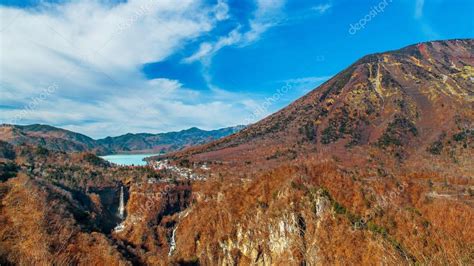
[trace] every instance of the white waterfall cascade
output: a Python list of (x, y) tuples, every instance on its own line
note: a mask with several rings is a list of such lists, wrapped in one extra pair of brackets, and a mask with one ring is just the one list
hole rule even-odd
[(186, 209), (185, 211), (179, 213), (178, 216), (178, 221), (176, 224), (175, 228), (173, 229), (171, 239), (169, 244), (170, 244), (168, 256), (172, 256), (177, 247), (176, 244), (176, 233), (179, 226), (179, 223), (181, 219), (187, 217), (190, 211), (190, 209)]
[(124, 201), (124, 195), (123, 186), (121, 186), (120, 197), (120, 201), (118, 211), (118, 215), (120, 219), (124, 219), (125, 206)]
[(178, 227), (177, 225), (173, 230), (172, 232), (172, 236), (171, 238), (169, 251), (168, 256), (171, 256), (175, 250), (176, 248), (176, 231)]

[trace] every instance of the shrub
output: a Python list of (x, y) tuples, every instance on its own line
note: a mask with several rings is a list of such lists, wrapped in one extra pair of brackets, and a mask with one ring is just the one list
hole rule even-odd
[(383, 227), (378, 225), (375, 223), (371, 221), (369, 221), (367, 225), (367, 228), (372, 232), (376, 234), (378, 234), (383, 236), (387, 236), (388, 234), (387, 230)]
[(341, 204), (336, 201), (334, 201), (333, 204), (333, 210), (338, 214), (345, 214), (347, 211), (347, 209)]
[(49, 154), (49, 151), (45, 148), (43, 146), (39, 145), (38, 147), (37, 145), (36, 154), (36, 155), (45, 156)]
[(18, 165), (17, 164), (8, 162), (10, 163), (0, 163), (0, 181), (5, 181), (11, 178), (16, 176), (19, 169)]
[(16, 155), (12, 145), (6, 142), (2, 141), (0, 141), (0, 157), (12, 160), (15, 159)]
[(87, 153), (89, 154), (85, 154), (83, 158), (85, 161), (95, 166), (101, 166), (106, 165), (106, 162), (104, 160), (97, 156), (93, 154)]
[(438, 141), (433, 142), (428, 149), (429, 152), (434, 155), (440, 155), (443, 149), (443, 142), (438, 140)]
[(391, 122), (390, 122), (386, 130), (380, 138), (377, 143), (378, 147), (385, 148), (391, 146), (402, 146), (410, 136), (418, 136), (418, 131), (414, 123), (404, 117), (397, 117)]
[(307, 140), (312, 141), (316, 140), (317, 128), (317, 126), (312, 122), (310, 122), (301, 128), (300, 129), (300, 133), (304, 134)]
[(466, 140), (467, 142), (469, 138), (474, 138), (474, 130), (471, 130), (467, 129), (453, 135), (452, 138), (454, 141), (459, 142), (465, 142), (465, 144), (466, 144)]
[(191, 163), (189, 159), (183, 159), (179, 161), (179, 166), (182, 167), (190, 168), (191, 167)]

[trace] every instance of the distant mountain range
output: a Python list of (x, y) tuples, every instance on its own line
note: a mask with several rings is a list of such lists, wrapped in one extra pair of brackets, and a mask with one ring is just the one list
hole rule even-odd
[(129, 133), (121, 136), (104, 138), (96, 140), (85, 135), (67, 130), (47, 125), (34, 124), (25, 126), (15, 125), (2, 125), (0, 132), (0, 139), (16, 145), (21, 144), (25, 144), (40, 145), (48, 149), (67, 152), (76, 152), (89, 151), (94, 152), (100, 155), (108, 154), (127, 153), (159, 153), (172, 151), (176, 151), (185, 147), (201, 144), (233, 134), (245, 127), (241, 126), (231, 127), (208, 131), (199, 129), (195, 127), (177, 132), (173, 132), (154, 134), (145, 133), (133, 134)]
[(208, 131), (193, 127), (189, 129), (176, 132), (171, 132), (155, 134), (144, 133), (134, 134), (129, 133), (125, 135), (114, 137), (109, 137), (97, 140), (97, 142), (101, 147), (114, 153), (141, 152), (166, 152), (179, 150), (185, 147), (202, 144), (234, 134), (244, 128), (244, 126), (237, 126), (231, 127)]

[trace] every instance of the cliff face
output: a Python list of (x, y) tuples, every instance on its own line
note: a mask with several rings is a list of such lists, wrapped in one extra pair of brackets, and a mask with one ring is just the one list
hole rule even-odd
[(156, 183), (141, 183), (132, 185), (130, 192), (130, 198), (127, 204), (127, 217), (113, 232), (113, 238), (120, 243), (129, 254), (133, 255), (136, 262), (149, 265), (165, 265), (168, 261), (168, 255), (173, 253), (175, 235), (174, 231), (183, 213), (191, 203), (191, 187), (189, 182), (179, 182), (175, 183), (160, 182)]
[[(317, 238), (318, 230), (323, 230), (321, 224), (332, 215), (329, 199), (324, 194), (322, 190), (315, 190), (307, 195), (294, 195), (292, 189), (286, 184), (282, 191), (275, 193), (272, 199), (263, 199), (248, 198), (253, 203), (247, 204), (236, 198), (235, 194), (227, 192), (220, 192), (210, 198), (199, 196), (195, 206), (188, 211), (186, 217), (181, 220), (176, 236), (176, 251), (172, 256), (176, 261), (187, 262), (197, 261), (206, 265), (248, 265), (252, 264), (263, 265), (293, 265), (301, 263), (315, 264), (319, 262), (321, 248)], [(248, 192), (248, 188), (238, 192)], [(235, 208), (229, 205), (236, 204)]]
[(176, 249), (171, 258), (172, 262), (198, 262), (204, 265), (300, 265), (305, 263), (311, 265), (322, 265), (342, 263), (372, 264), (377, 263), (393, 264), (459, 262), (466, 263), (474, 259), (471, 255), (474, 241), (474, 225), (471, 221), (474, 217), (472, 194), (466, 194), (464, 189), (474, 185), (472, 181), (449, 177), (443, 185), (443, 177), (436, 174), (387, 175), (355, 171), (339, 167), (335, 161), (320, 162), (311, 160), (282, 167), (244, 179), (236, 179), (231, 175), (228, 179), (211, 181), (193, 186), (193, 194), (195, 199), (179, 222), (176, 234)]

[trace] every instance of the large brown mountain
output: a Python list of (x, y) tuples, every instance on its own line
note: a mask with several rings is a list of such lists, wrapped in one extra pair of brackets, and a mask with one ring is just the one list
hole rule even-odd
[[(196, 148), (186, 150), (172, 156), (200, 161), (228, 161), (234, 163), (276, 161), (285, 161), (299, 157), (316, 156), (328, 157), (334, 156), (349, 164), (379, 163), (402, 164), (416, 168), (420, 166), (436, 170), (439, 166), (455, 162), (456, 168), (464, 170), (464, 174), (473, 170), (471, 157), (474, 138), (474, 39), (464, 40), (436, 41), (418, 44), (394, 51), (370, 55), (364, 57), (319, 87), (282, 110), (252, 125), (233, 136)], [(440, 164), (431, 164), (434, 160)]]

